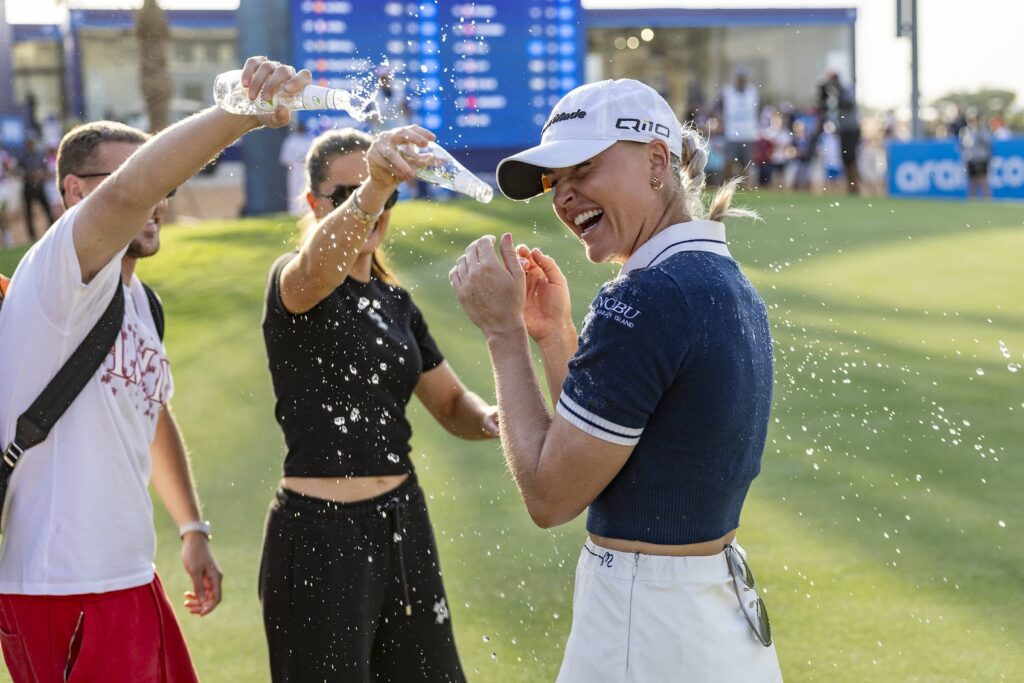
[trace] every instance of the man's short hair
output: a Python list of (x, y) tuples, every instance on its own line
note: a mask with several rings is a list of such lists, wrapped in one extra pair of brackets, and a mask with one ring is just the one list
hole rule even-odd
[(60, 143), (57, 154), (57, 183), (62, 199), (64, 194), (64, 180), (67, 175), (72, 174), (112, 171), (116, 169), (95, 169), (90, 166), (97, 147), (103, 142), (122, 142), (142, 144), (149, 139), (150, 135), (136, 128), (118, 122), (102, 120), (77, 126), (64, 135)]

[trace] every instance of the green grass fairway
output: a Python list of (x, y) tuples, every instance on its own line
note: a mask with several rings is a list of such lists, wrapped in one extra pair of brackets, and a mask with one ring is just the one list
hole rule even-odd
[[(765, 222), (733, 221), (729, 232), (733, 251), (770, 306), (777, 364), (774, 412), (762, 470), (747, 500), (740, 537), (767, 600), (784, 674), (788, 681), (1024, 681), (1024, 370), (1024, 207), (1018, 204), (921, 202), (747, 193), (741, 200), (760, 211)], [(259, 326), (266, 272), (274, 257), (291, 246), (295, 228), (283, 217), (165, 228), (163, 252), (140, 270), (162, 294), (168, 313), (167, 343), (178, 387), (172, 404), (182, 424), (226, 579), (226, 601), (202, 621), (178, 611), (199, 670), (207, 682), (266, 681), (266, 654), (255, 588), (264, 513), (280, 476), (282, 453)], [(571, 620), (573, 571), (584, 532), (582, 519), (553, 532), (533, 528), (495, 445), (454, 441), (414, 404), (414, 461), (430, 499), (461, 656), (472, 681), (552, 682), (557, 672)], [(505, 201), (399, 204), (389, 242), (392, 264), (417, 299), (448, 359), (471, 388), (493, 397), (490, 371), (481, 337), (460, 312), (447, 280), (448, 270), (469, 240), (505, 231), (556, 256), (573, 283), (575, 318), (580, 321), (595, 290), (616, 269), (587, 263), (578, 242), (557, 225), (546, 199), (524, 206)], [(174, 527), (158, 505), (159, 568), (176, 604), (187, 586)], [(0, 254), (0, 271), (11, 273), (21, 252)]]

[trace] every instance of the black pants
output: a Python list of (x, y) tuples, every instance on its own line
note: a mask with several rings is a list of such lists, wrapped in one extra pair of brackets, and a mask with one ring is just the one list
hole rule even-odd
[(318, 681), (389, 682), (461, 682), (465, 681), (455, 645), (434, 538), (421, 488), (412, 475), (395, 490), (369, 500), (352, 503), (337, 503), (280, 489), (270, 508), (266, 525), (259, 586), (273, 681), (294, 683)]
[(56, 220), (45, 195), (44, 186), (27, 182), (25, 182), (23, 188), (23, 208), (27, 231), (31, 240), (34, 241), (38, 238), (35, 228), (33, 206), (34, 202), (40, 204), (46, 215), (49, 223), (44, 227), (43, 231)]

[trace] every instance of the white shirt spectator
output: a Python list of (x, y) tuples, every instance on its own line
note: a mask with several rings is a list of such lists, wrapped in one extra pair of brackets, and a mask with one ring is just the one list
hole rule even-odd
[(300, 216), (306, 213), (309, 208), (304, 196), (304, 191), (306, 187), (305, 159), (313, 138), (306, 133), (295, 130), (288, 134), (283, 143), (279, 155), (279, 163), (287, 168), (287, 192), (289, 211), (293, 216)]
[(724, 87), (721, 94), (724, 136), (728, 142), (752, 142), (757, 139), (759, 128), (759, 106), (758, 95), (755, 88), (748, 83), (741, 91), (735, 85), (730, 83)]
[[(172, 374), (141, 283), (135, 276), (125, 288), (125, 313), (120, 334), (107, 359), (56, 424), (45, 441), (25, 452), (12, 476), (3, 515), (4, 533), (0, 553), (0, 592), (12, 594), (61, 595), (107, 592), (144, 585), (153, 581), (155, 544), (151, 498), (147, 487), (151, 476), (150, 448), (159, 415), (173, 392)], [(68, 211), (27, 253), (16, 270), (0, 315), (0, 440), (6, 446), (14, 436), (18, 416), (30, 405), (99, 319), (121, 282), (121, 251), (89, 283), (84, 285), (72, 237), (77, 207)]]

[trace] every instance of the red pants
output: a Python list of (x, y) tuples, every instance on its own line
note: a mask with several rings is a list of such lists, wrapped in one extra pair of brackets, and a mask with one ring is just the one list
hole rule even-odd
[(198, 681), (182, 634), (159, 578), (155, 577), (152, 583), (135, 588), (104, 593), (61, 596), (0, 595), (0, 637), (5, 661), (14, 683), (93, 683), (190, 683)]

